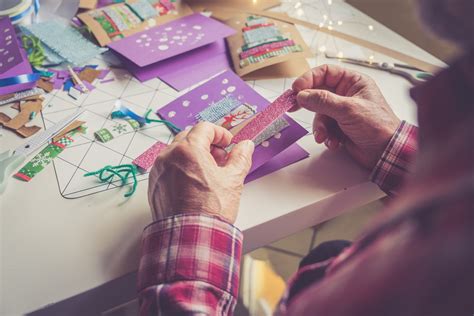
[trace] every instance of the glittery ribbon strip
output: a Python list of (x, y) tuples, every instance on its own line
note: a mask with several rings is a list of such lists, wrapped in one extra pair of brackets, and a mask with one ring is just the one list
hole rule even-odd
[(28, 182), (36, 175), (41, 172), (44, 168), (68, 146), (73, 143), (73, 139), (68, 136), (64, 136), (56, 142), (53, 142), (47, 146), (39, 153), (35, 156), (13, 176), (16, 178)]
[(283, 118), (279, 118), (276, 120), (256, 137), (255, 137), (253, 141), (255, 145), (256, 146), (261, 145), (260, 144), (274, 136), (281, 131), (289, 126), (289, 123)]
[(251, 64), (257, 63), (269, 58), (292, 53), (298, 52), (302, 52), (303, 48), (299, 45), (296, 45), (288, 47), (284, 47), (281, 49), (277, 49), (277, 50), (266, 53), (257, 57), (255, 57), (251, 56), (247, 58), (240, 61), (240, 67), (243, 68)]
[(261, 54), (274, 50), (289, 46), (294, 46), (295, 42), (292, 40), (287, 40), (285, 41), (275, 42), (267, 44), (266, 44), (256, 47), (250, 49), (241, 53), (240, 54), (240, 58), (243, 59), (260, 54)]
[(0, 106), (6, 104), (10, 103), (30, 97), (34, 96), (38, 96), (44, 94), (44, 90), (37, 88), (33, 88), (35, 89), (27, 90), (23, 91), (12, 94), (11, 96), (6, 99), (2, 100), (0, 100)]
[(251, 26), (260, 24), (264, 24), (268, 22), (268, 19), (262, 17), (250, 16), (252, 17), (248, 17), (247, 20), (246, 24), (247, 26)]
[(255, 118), (237, 133), (232, 140), (232, 143), (238, 143), (244, 140), (253, 140), (277, 119), (279, 118), (286, 112), (291, 108), (296, 105), (296, 94), (290, 89), (286, 91), (272, 103), (255, 117)]
[(261, 24), (256, 24), (242, 28), (242, 31), (248, 31), (262, 27), (274, 26), (276, 24), (272, 23), (263, 23)]
[(252, 43), (244, 44), (242, 47), (242, 51), (244, 51), (263, 45), (272, 43), (277, 42), (288, 40), (288, 38), (281, 36), (276, 36), (278, 37), (271, 38), (261, 41)]
[(242, 104), (239, 100), (235, 99), (232, 95), (226, 95), (225, 97), (217, 102), (212, 102), (209, 107), (200, 112), (196, 115), (196, 119), (200, 121), (216, 122), (234, 109)]
[(277, 37), (282, 35), (278, 28), (274, 26), (269, 26), (267, 27), (262, 27), (244, 32), (243, 31), (243, 35), (245, 43), (251, 43), (265, 41), (272, 38)]
[(132, 163), (137, 166), (140, 170), (145, 172), (149, 170), (155, 162), (156, 158), (168, 145), (159, 141), (156, 143), (140, 155), (135, 159), (134, 159)]
[(117, 137), (134, 131), (138, 129), (140, 125), (137, 121), (130, 119), (126, 120), (123, 120), (123, 122), (117, 123), (110, 128), (103, 128), (99, 130), (94, 133), (95, 138), (99, 141), (105, 143)]
[(0, 87), (4, 87), (14, 85), (28, 83), (30, 83), (38, 81), (40, 77), (40, 75), (36, 73), (32, 73), (34, 74), (27, 74), (1, 79), (0, 80)]

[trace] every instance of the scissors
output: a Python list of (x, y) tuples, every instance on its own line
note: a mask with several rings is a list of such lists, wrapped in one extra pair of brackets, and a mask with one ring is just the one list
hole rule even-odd
[[(403, 77), (414, 85), (418, 85), (425, 82), (434, 76), (430, 73), (426, 72), (416, 67), (408, 65), (396, 63), (382, 62), (376, 62), (359, 59), (351, 58), (338, 58), (340, 57), (330, 55), (326, 53), (325, 56), (330, 59), (338, 59), (343, 62), (348, 63), (354, 64), (389, 72)], [(416, 71), (417, 73), (414, 74), (407, 71), (406, 70)]]
[(22, 145), (17, 148), (12, 152), (8, 150), (0, 154), (0, 194), (2, 194), (6, 187), (8, 178), (13, 172), (17, 168), (26, 160), (26, 157), (35, 151), (76, 119), (80, 115), (84, 112), (84, 109), (79, 109), (69, 116), (57, 123), (53, 126), (41, 132)]

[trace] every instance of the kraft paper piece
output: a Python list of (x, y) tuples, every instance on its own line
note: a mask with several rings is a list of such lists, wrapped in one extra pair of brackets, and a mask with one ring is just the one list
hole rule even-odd
[(208, 8), (215, 8), (216, 6), (223, 7), (227, 8), (227, 10), (212, 10), (212, 17), (222, 21), (225, 21), (231, 18), (235, 15), (235, 11), (233, 9), (237, 8), (239, 10), (256, 10), (261, 11), (269, 9), (280, 5), (282, 3), (278, 0), (257, 0), (259, 1), (251, 0), (228, 0), (224, 1), (220, 0), (188, 0), (187, 2), (195, 12), (202, 12), (208, 10)]
[(99, 0), (80, 0), (79, 4), (79, 8), (83, 9), (92, 10), (90, 9), (95, 9), (97, 5), (98, 1)]
[(27, 127), (26, 125), (31, 119), (33, 112), (38, 116), (42, 108), (42, 100), (35, 100), (33, 101), (28, 101), (21, 105), (20, 104), (21, 111), (13, 118), (11, 118), (7, 115), (3, 113), (0, 113), (0, 125), (1, 125), (15, 132), (23, 137), (29, 137), (37, 132), (42, 128), (35, 126)]
[[(93, 17), (104, 16), (106, 10), (123, 7), (127, 5), (124, 3), (114, 4), (98, 9), (92, 10), (79, 14), (78, 17), (81, 21), (87, 25), (94, 35), (100, 45), (105, 46), (112, 42), (145, 30), (149, 28), (169, 22), (178, 18), (192, 14), (193, 12), (189, 6), (181, 1), (175, 2), (176, 9), (171, 11), (164, 15), (158, 15), (154, 18), (137, 23), (130, 27), (126, 25), (127, 28), (117, 31), (117, 35), (110, 37), (98, 21)], [(139, 20), (138, 16), (135, 17)]]
[[(295, 52), (268, 58), (256, 63), (250, 64), (243, 67), (240, 66), (241, 59), (242, 47), (245, 43), (243, 36), (242, 28), (246, 26), (247, 18), (251, 15), (243, 14), (235, 16), (226, 22), (230, 26), (234, 28), (237, 32), (236, 34), (227, 38), (228, 45), (235, 72), (246, 80), (254, 79), (275, 78), (281, 77), (285, 78), (290, 77), (295, 77), (295, 73), (298, 75), (305, 72), (310, 68), (305, 59), (313, 56), (312, 54), (295, 26), (292, 24), (272, 19), (265, 18), (268, 23), (273, 23), (283, 35), (293, 41), (295, 45), (299, 45), (302, 49), (302, 52)], [(273, 66), (279, 65), (274, 71)]]
[(244, 9), (236, 7), (230, 8), (220, 5), (208, 5), (206, 9), (213, 12), (223, 12), (234, 13), (239, 11), (243, 13), (262, 16), (288, 23), (299, 25), (314, 30), (319, 31), (369, 49), (376, 52), (380, 53), (420, 69), (424, 71), (434, 73), (439, 71), (443, 68), (390, 48), (347, 34), (333, 30), (329, 30), (316, 24), (288, 16), (288, 15), (276, 12), (248, 9)]
[(52, 138), (53, 142), (57, 142), (63, 137), (67, 134), (77, 129), (86, 123), (84, 121), (76, 120), (74, 121), (66, 127), (59, 133), (55, 136)]

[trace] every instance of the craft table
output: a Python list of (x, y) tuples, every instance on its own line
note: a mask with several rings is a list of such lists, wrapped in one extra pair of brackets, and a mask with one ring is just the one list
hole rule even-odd
[[(1, 234), (0, 315), (16, 315), (36, 311), (33, 315), (95, 315), (134, 298), (139, 254), (139, 243), (142, 230), (151, 220), (147, 199), (147, 182), (140, 182), (136, 194), (129, 200), (123, 199), (123, 191), (112, 190), (78, 199), (64, 199), (58, 193), (54, 167), (50, 165), (32, 181), (27, 183), (11, 179), (5, 193), (0, 198)], [(376, 186), (368, 181), (369, 172), (356, 165), (344, 151), (330, 152), (322, 145), (316, 145), (310, 134), (298, 142), (312, 154), (309, 158), (246, 185), (244, 191), (239, 215), (236, 224), (244, 233), (244, 251), (247, 252), (385, 196)], [(349, 68), (355, 69), (373, 77), (398, 116), (412, 123), (416, 123), (416, 110), (408, 95), (409, 84), (405, 79), (376, 70), (343, 64)], [(373, 38), (378, 42), (438, 65), (443, 65), (440, 61), (348, 5), (343, 2), (339, 5), (358, 18), (368, 21), (378, 30)], [(304, 3), (296, 11), (292, 1), (277, 9), (307, 20), (312, 8)], [(3, 130), (1, 138), (1, 150), (15, 147), (25, 141), (7, 131)], [(299, 28), (316, 55), (322, 34), (313, 35), (307, 30)], [(311, 125), (313, 114), (304, 110), (292, 115), (306, 127)], [(263, 80), (253, 83), (256, 89), (270, 89), (281, 81), (273, 80)], [(327, 63), (338, 63), (338, 60), (326, 60), (320, 53), (309, 61), (312, 66)], [(339, 41), (339, 45), (352, 49), (350, 44)], [(289, 87), (294, 79), (290, 78), (284, 82)], [(352, 35), (358, 35), (355, 27)], [(376, 58), (384, 59), (379, 53)]]

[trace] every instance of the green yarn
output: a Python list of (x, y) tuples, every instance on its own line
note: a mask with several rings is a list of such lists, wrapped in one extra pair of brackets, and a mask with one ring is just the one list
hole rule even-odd
[(27, 51), (28, 55), (28, 59), (32, 66), (35, 67), (41, 67), (46, 58), (41, 42), (39, 39), (33, 36), (23, 35), (22, 38), (22, 44), (24, 48)]
[(148, 117), (152, 110), (148, 110), (145, 115), (145, 119), (147, 123), (153, 122), (162, 123), (164, 124), (174, 132), (178, 133), (182, 131), (182, 129), (178, 127), (170, 121), (158, 119), (149, 119)]
[(132, 164), (122, 164), (124, 165), (112, 166), (108, 165), (96, 171), (87, 173), (83, 176), (87, 177), (90, 176), (98, 175), (99, 180), (104, 183), (107, 182), (112, 182), (114, 177), (116, 176), (121, 179), (121, 186), (127, 185), (127, 180), (131, 174), (133, 179), (133, 184), (131, 189), (123, 197), (130, 197), (135, 193), (137, 185), (137, 167)]

